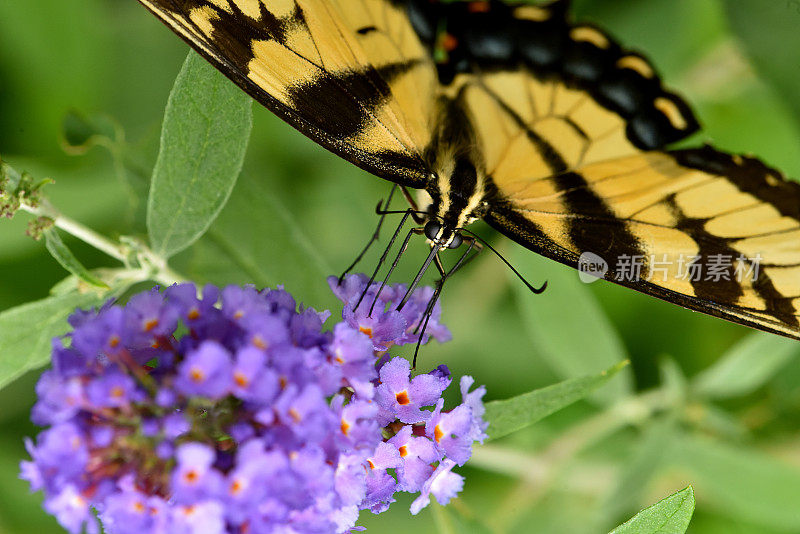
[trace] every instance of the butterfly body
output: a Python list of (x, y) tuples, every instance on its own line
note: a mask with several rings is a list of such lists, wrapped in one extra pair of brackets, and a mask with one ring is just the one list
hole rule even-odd
[(462, 229), (477, 218), (536, 253), (577, 268), (584, 253), (591, 253), (609, 263), (605, 279), (686, 307), (760, 329), (800, 339), (800, 186), (753, 158), (727, 154), (710, 147), (676, 150), (668, 146), (698, 131), (698, 123), (686, 102), (666, 88), (647, 58), (625, 49), (598, 27), (570, 22), (565, 0), (542, 6), (491, 1), (445, 2), (421, 0), (140, 0), (146, 7), (249, 94), (313, 140), (364, 169), (401, 186), (425, 190), (431, 198), (424, 234), (440, 250), (459, 244)]

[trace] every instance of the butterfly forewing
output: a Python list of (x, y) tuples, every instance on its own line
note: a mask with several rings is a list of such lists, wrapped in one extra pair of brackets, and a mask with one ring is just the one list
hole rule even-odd
[(344, 2), (325, 0), (139, 0), (250, 95), (317, 142), (371, 172), (413, 187), (424, 187), (428, 175), (420, 153), (430, 137), (428, 123), (436, 87), (435, 72), (431, 59), (410, 25), (403, 9), (383, 0), (351, 0)]

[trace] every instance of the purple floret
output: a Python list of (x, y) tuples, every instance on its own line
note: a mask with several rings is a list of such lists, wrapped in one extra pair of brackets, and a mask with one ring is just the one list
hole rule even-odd
[[(25, 444), (32, 459), (21, 463), (21, 477), (45, 494), (44, 507), (71, 533), (100, 531), (96, 516), (109, 534), (345, 533), (361, 530), (356, 524), (360, 510), (382, 513), (395, 501), (397, 491), (420, 493), (411, 510), (416, 514), (433, 496), (442, 504), (459, 492), (464, 480), (451, 469), (468, 459), (473, 441), (485, 438), (481, 387), (471, 392), (472, 378), (461, 378), (462, 405), (445, 412), (441, 395), (452, 380), (446, 365), (412, 377), (409, 362), (388, 353), (392, 346), (418, 342), (415, 333), (432, 294), (431, 288), (418, 289), (401, 312), (394, 308), (407, 290), (403, 285), (387, 285), (376, 300), (377, 284), (370, 286), (360, 308), (352, 309), (367, 285), (365, 275), (347, 276), (340, 286), (330, 279), (333, 292), (344, 301), (343, 320), (325, 330), (323, 324), (331, 314), (301, 307), (287, 291), (230, 286), (223, 289), (182, 284), (134, 295), (125, 306), (108, 303), (97, 311), (77, 311), (70, 319), (73, 331), (53, 341), (53, 367), (41, 375), (31, 419), (49, 427)], [(450, 339), (435, 306), (425, 338)]]
[(175, 386), (177, 391), (187, 396), (203, 396), (213, 399), (218, 399), (229, 393), (233, 385), (233, 373), (231, 355), (224, 347), (214, 341), (206, 341), (195, 350), (186, 355), (186, 359), (178, 365)]

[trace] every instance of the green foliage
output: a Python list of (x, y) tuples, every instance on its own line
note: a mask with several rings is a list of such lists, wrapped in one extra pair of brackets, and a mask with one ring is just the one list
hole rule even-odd
[[(179, 274), (203, 282), (286, 286), (310, 306), (340, 310), (324, 279), (347, 266), (374, 229), (374, 204), (388, 192), (388, 185), (319, 148), (257, 105), (250, 152), (250, 99), (192, 53), (180, 69), (187, 47), (136, 3), (107, 0), (47, 0), (31, 3), (0, 3), (0, 62), (4, 75), (0, 94), (1, 212), (17, 215), (0, 226), (0, 436), (0, 533), (60, 532), (15, 477), (24, 435), (34, 432), (27, 420), (37, 370), (48, 360), (51, 338), (64, 332), (70, 310), (98, 304), (138, 282), (174, 279), (165, 258)], [(549, 282), (545, 295), (533, 296), (487, 253), (449, 281), (442, 300), (444, 321), (455, 334), (452, 343), (424, 347), (419, 369), (446, 361), (455, 375), (470, 374), (489, 391), (487, 410), (492, 438), (461, 471), (467, 479), (463, 496), (445, 508), (433, 507), (412, 519), (402, 498), (387, 515), (362, 518), (369, 530), (388, 534), (409, 532), (605, 532), (675, 488), (693, 485), (646, 509), (612, 532), (684, 532), (694, 507), (693, 489), (701, 502), (689, 533), (747, 532), (782, 533), (800, 531), (800, 470), (796, 469), (800, 423), (800, 363), (797, 343), (703, 317), (605, 283), (581, 284), (575, 272), (525, 251), (478, 224), (475, 229), (503, 251), (533, 283)], [(689, 144), (712, 141), (724, 149), (754, 153), (792, 176), (800, 176), (800, 97), (796, 2), (744, 0), (575, 0), (578, 17), (602, 25), (627, 44), (651, 57), (671, 87), (694, 103), (706, 130)], [(44, 246), (24, 236), (31, 217), (21, 200), (44, 196), (60, 213), (98, 231), (100, 252), (63, 230), (44, 230)], [(392, 280), (407, 282), (416, 270), (425, 245), (414, 241)], [(371, 270), (380, 251), (379, 243), (358, 270)], [(612, 366), (627, 358), (633, 363), (624, 369)], [(57, 182), (42, 191), (47, 176)], [(393, 229), (389, 219), (381, 243)]]
[[(625, 347), (614, 326), (606, 315), (587, 285), (581, 282), (572, 270), (554, 262), (544, 262), (530, 254), (526, 249), (514, 249), (512, 257), (515, 264), (548, 281), (548, 290), (534, 299), (523, 285), (515, 283), (516, 299), (528, 334), (539, 357), (546, 361), (560, 378), (569, 378), (579, 376), (589, 370), (598, 370), (608, 368), (627, 356)], [(592, 397), (602, 402), (608, 403), (630, 392), (632, 386), (629, 371), (623, 370), (620, 378), (609, 388), (600, 391)]]
[[(305, 299), (308, 304), (319, 308), (336, 306), (336, 302), (325, 280), (333, 271), (328, 262), (300, 229), (301, 225), (295, 216), (270, 189), (250, 174), (242, 177), (228, 204), (195, 249), (188, 266), (189, 271), (216, 283), (254, 283), (260, 286), (272, 286), (285, 283), (287, 290)], [(297, 265), (304, 265), (304, 269), (298, 270)]]
[[(767, 83), (783, 96), (783, 102), (792, 110), (798, 125), (800, 125), (800, 101), (797, 97), (800, 87), (800, 78), (797, 73), (800, 63), (800, 48), (798, 44), (797, 29), (800, 22), (800, 3), (796, 0), (776, 0), (768, 2), (761, 0), (724, 0), (724, 6), (735, 35), (752, 61), (754, 66)], [(796, 46), (785, 46), (790, 43)], [(758, 23), (754, 25), (754, 17)]]
[(46, 243), (46, 248), (62, 267), (89, 285), (104, 289), (109, 289), (108, 285), (88, 271), (73, 254), (70, 249), (66, 246), (55, 228), (49, 228), (43, 232)]
[(154, 251), (168, 258), (189, 246), (205, 232), (222, 209), (232, 190), (243, 164), (252, 125), (252, 100), (196, 54), (190, 53), (179, 74), (167, 104), (162, 131), (160, 152), (153, 172), (148, 205), (147, 224), (150, 241)]
[(800, 498), (800, 469), (765, 453), (747, 447), (733, 446), (720, 441), (694, 436), (679, 435), (671, 452), (672, 465), (692, 473), (692, 483), (710, 508), (718, 510), (728, 517), (785, 531), (795, 532), (800, 529), (800, 512), (796, 504)]
[(509, 399), (486, 403), (486, 419), (490, 424), (487, 432), (491, 440), (499, 438), (522, 429), (581, 399), (610, 380), (615, 375), (626, 366), (628, 362), (623, 362), (597, 375), (567, 380), (557, 384), (529, 392)]
[(6, 310), (0, 314), (0, 387), (5, 386), (29, 370), (43, 366), (49, 361), (51, 348), (51, 338), (64, 334), (67, 329), (67, 316), (78, 307), (89, 307), (99, 303), (98, 294), (90, 294), (70, 293), (65, 295), (53, 296)]
[(800, 355), (800, 345), (796, 341), (759, 332), (755, 332), (745, 337), (710, 367), (697, 375), (692, 384), (697, 394), (707, 398), (723, 398), (740, 396), (751, 393), (766, 383), (784, 366), (792, 359)]
[(692, 487), (690, 486), (668, 497), (645, 509), (623, 524), (613, 530), (610, 534), (681, 534), (686, 531), (695, 507), (695, 502)]

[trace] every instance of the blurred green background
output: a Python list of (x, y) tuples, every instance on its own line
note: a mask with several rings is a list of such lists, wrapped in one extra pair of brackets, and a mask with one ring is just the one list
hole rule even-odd
[[(570, 377), (596, 372), (628, 357), (633, 364), (596, 395), (522, 432), (478, 450), (470, 466), (460, 470), (468, 479), (462, 497), (444, 512), (436, 507), (410, 519), (407, 498), (381, 516), (362, 515), (362, 523), (373, 532), (494, 532), (585, 533), (606, 531), (638, 510), (691, 483), (699, 502), (690, 533), (800, 533), (800, 350), (769, 335), (746, 340), (744, 365), (729, 353), (750, 331), (603, 282), (585, 286), (574, 272), (532, 255), (480, 225), (475, 229), (490, 238), (535, 283), (548, 279), (550, 288), (542, 297), (528, 294), (488, 252), (453, 279), (443, 296), (444, 319), (453, 332), (454, 341), (422, 350), (421, 370), (445, 361), (456, 375), (470, 374), (489, 389), (488, 399), (505, 398)], [(144, 234), (141, 199), (154, 162), (164, 104), (188, 48), (134, 0), (0, 0), (0, 155), (16, 168), (56, 180), (47, 195), (68, 215), (111, 236)], [(694, 104), (705, 130), (692, 143), (712, 142), (722, 149), (755, 154), (794, 177), (800, 171), (800, 2), (781, 0), (587, 0), (575, 2), (578, 18), (601, 24), (624, 43), (649, 55), (668, 83)], [(390, 187), (323, 150), (257, 106), (254, 131), (242, 176), (228, 205), (206, 236), (172, 262), (178, 271), (200, 282), (282, 284), (311, 306), (340, 311), (323, 278), (347, 266), (373, 229), (375, 204)], [(59, 532), (58, 526), (39, 509), (40, 495), (29, 495), (25, 484), (17, 479), (17, 464), (25, 455), (21, 438), (37, 431), (27, 420), (37, 373), (30, 373), (0, 393), (0, 533)], [(25, 236), (26, 216), (0, 221), (0, 311), (47, 296), (49, 288), (67, 275), (40, 244)], [(114, 156), (98, 146), (79, 156), (65, 154), (61, 141), (64, 118), (75, 112), (89, 116), (106, 115), (120, 124), (128, 145)], [(84, 245), (67, 240), (84, 264), (93, 268), (113, 263)], [(418, 242), (401, 266), (396, 280), (408, 280), (425, 246)], [(732, 364), (701, 374), (723, 356)], [(374, 265), (375, 253), (361, 266), (365, 271)]]

